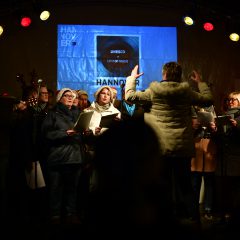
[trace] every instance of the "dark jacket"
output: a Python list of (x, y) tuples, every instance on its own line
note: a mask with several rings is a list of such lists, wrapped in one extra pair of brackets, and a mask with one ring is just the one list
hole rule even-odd
[(239, 146), (240, 132), (240, 108), (235, 108), (233, 109), (229, 109), (226, 113), (226, 115), (229, 115), (237, 121), (237, 126), (234, 127), (227, 123), (225, 127), (225, 134), (222, 136), (223, 142), (221, 150), (222, 155), (221, 156), (223, 159), (221, 167), (222, 167), (223, 173), (224, 175), (229, 176), (240, 176), (240, 150)]
[(42, 125), (42, 133), (45, 140), (45, 146), (47, 158), (47, 162), (48, 166), (53, 166), (65, 164), (79, 164), (83, 163), (83, 151), (82, 138), (80, 133), (72, 136), (68, 136), (66, 131), (72, 128), (79, 114), (79, 112), (73, 106), (71, 110), (61, 103), (57, 103), (55, 107), (50, 110)]

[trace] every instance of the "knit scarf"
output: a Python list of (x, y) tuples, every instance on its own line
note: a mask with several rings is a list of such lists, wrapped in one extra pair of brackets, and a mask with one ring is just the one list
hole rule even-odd
[(95, 103), (95, 107), (99, 112), (103, 112), (109, 109), (111, 105), (111, 103), (106, 104), (101, 106), (102, 105), (99, 105), (96, 101)]

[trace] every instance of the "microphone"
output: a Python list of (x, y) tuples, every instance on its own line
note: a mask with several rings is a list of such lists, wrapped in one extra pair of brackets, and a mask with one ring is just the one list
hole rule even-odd
[[(121, 91), (121, 96), (122, 102), (124, 99), (124, 95), (125, 95), (124, 91), (125, 83), (123, 83), (120, 85)], [(121, 105), (121, 113), (122, 111), (122, 103)]]
[(39, 104), (40, 90), (42, 81), (44, 81), (42, 79), (38, 79), (37, 81), (38, 85), (37, 94), (37, 102), (36, 106), (38, 109)]
[(122, 84), (119, 86), (123, 89), (125, 86), (124, 82), (123, 84)]
[(38, 79), (37, 83), (40, 84), (41, 84), (43, 80), (42, 79)]

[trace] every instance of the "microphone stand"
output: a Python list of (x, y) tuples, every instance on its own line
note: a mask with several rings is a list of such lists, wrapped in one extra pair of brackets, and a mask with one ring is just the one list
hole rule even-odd
[(123, 103), (125, 94), (124, 91), (125, 84), (121, 84), (120, 86), (121, 90), (121, 104), (120, 111), (122, 115), (123, 109)]
[(227, 178), (226, 180), (227, 174), (227, 165), (225, 143), (226, 145), (226, 139), (227, 127), (226, 123), (222, 123), (220, 118), (217, 115), (216, 117), (217, 126), (218, 136), (218, 145), (217, 143), (218, 154), (220, 165), (220, 198), (221, 200), (219, 204), (220, 204), (220, 210), (221, 220), (224, 220), (224, 216), (226, 208), (225, 198), (226, 184)]
[[(37, 125), (39, 113), (39, 102), (40, 90), (42, 81), (40, 78), (38, 81), (37, 97), (36, 108), (33, 115), (33, 150), (35, 156), (37, 153)], [(36, 158), (34, 162), (35, 172), (35, 189), (39, 188), (38, 187), (38, 179), (37, 166), (38, 162)]]
[[(219, 157), (220, 155), (221, 167), (221, 175), (220, 175), (222, 180), (221, 183), (221, 206), (222, 220), (225, 221), (227, 220), (225, 216), (225, 215), (228, 211), (228, 205), (229, 203), (226, 196), (226, 193), (228, 193), (229, 184), (228, 180), (230, 176), (231, 178), (231, 173), (229, 173), (229, 169), (228, 169), (231, 164), (228, 160), (232, 161), (228, 158), (229, 153), (228, 144), (231, 144), (228, 139), (230, 136), (228, 135), (228, 131), (232, 128), (231, 124), (226, 121), (222, 121), (222, 123), (220, 118), (216, 118), (219, 119), (219, 124), (221, 128), (220, 137), (220, 147), (219, 145), (220, 152)], [(228, 117), (235, 119), (239, 116), (240, 112), (240, 107), (235, 107), (237, 108), (231, 108), (229, 109), (225, 112), (225, 116)]]

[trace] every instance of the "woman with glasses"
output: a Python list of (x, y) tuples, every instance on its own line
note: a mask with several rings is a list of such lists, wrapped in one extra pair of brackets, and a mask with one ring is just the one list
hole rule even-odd
[(223, 181), (221, 183), (222, 189), (221, 194), (222, 192), (222, 211), (224, 214), (224, 218), (227, 222), (235, 220), (240, 222), (240, 149), (239, 145), (240, 135), (240, 91), (236, 91), (229, 93), (227, 98), (225, 99), (226, 107), (225, 115), (228, 116), (224, 122), (219, 120), (219, 124), (218, 128), (221, 127), (223, 132), (221, 140), (221, 156), (222, 160), (220, 165), (221, 169), (221, 177)]
[(236, 92), (231, 92), (225, 100), (226, 108), (225, 114), (229, 117), (229, 121), (227, 122), (226, 123), (226, 133), (232, 135), (232, 133), (230, 132), (237, 131), (239, 127), (240, 129), (239, 123), (240, 125), (240, 90), (239, 92), (235, 91)]
[(77, 196), (79, 176), (81, 171), (81, 167), (83, 162), (82, 137), (81, 133), (72, 129), (78, 117), (79, 113), (77, 106), (73, 106), (73, 101), (76, 96), (72, 90), (68, 88), (63, 88), (58, 93), (56, 99), (56, 104), (54, 108), (50, 110), (42, 126), (42, 131), (46, 144), (47, 154), (47, 160), (49, 183), (50, 211), (50, 217), (51, 223), (59, 223), (64, 221), (66, 223), (80, 223), (77, 217)]

